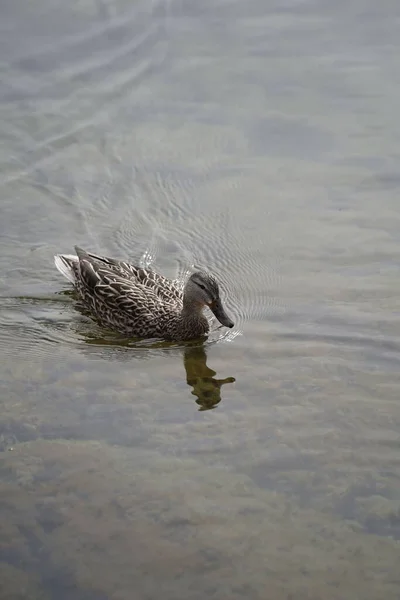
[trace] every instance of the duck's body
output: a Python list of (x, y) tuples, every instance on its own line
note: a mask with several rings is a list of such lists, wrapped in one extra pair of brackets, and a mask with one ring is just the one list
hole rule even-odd
[(151, 338), (155, 337), (173, 340), (188, 340), (203, 336), (209, 331), (208, 319), (202, 313), (204, 306), (209, 306), (221, 323), (231, 328), (234, 324), (225, 313), (220, 302), (218, 286), (214, 278), (203, 272), (193, 273), (183, 290), (174, 282), (157, 273), (120, 261), (92, 254), (75, 247), (77, 255), (55, 255), (55, 266), (74, 286), (84, 304), (102, 325), (132, 337)]

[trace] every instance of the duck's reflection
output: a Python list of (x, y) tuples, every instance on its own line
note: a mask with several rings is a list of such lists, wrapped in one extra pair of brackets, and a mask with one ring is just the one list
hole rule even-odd
[(207, 357), (204, 347), (200, 347), (187, 347), (184, 352), (184, 362), (187, 384), (193, 388), (191, 394), (197, 397), (196, 402), (200, 407), (199, 411), (209, 410), (215, 408), (221, 401), (221, 388), (223, 384), (235, 382), (235, 378), (229, 377), (222, 379), (215, 379), (216, 372), (209, 368), (206, 363)]
[(80, 345), (80, 349), (87, 356), (91, 358), (113, 360), (125, 360), (130, 362), (134, 359), (150, 359), (162, 353), (170, 354), (172, 351), (183, 355), (187, 384), (193, 388), (191, 394), (195, 396), (200, 411), (214, 409), (221, 401), (221, 388), (224, 384), (236, 382), (234, 377), (229, 377), (222, 379), (215, 379), (216, 372), (206, 365), (207, 357), (204, 346), (187, 346), (183, 349), (174, 347), (170, 342), (156, 341), (144, 346), (142, 339), (135, 342), (130, 339), (120, 338), (113, 334), (106, 337), (101, 330), (96, 331), (92, 322), (88, 322), (86, 331), (84, 326), (86, 322), (84, 321), (79, 325), (78, 337), (84, 340), (86, 344)]

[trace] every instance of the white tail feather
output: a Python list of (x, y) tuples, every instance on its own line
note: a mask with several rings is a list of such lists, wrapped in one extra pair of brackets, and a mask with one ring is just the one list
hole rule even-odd
[(59, 272), (69, 281), (74, 284), (76, 280), (75, 279), (74, 270), (73, 272), (72, 264), (78, 262), (78, 256), (74, 255), (59, 254), (54, 256), (55, 265)]

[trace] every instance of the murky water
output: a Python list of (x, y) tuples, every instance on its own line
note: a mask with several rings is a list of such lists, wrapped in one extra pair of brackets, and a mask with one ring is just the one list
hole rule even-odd
[[(399, 377), (400, 151), (400, 7), (397, 2), (298, 0), (110, 1), (7, 0), (0, 7), (0, 237), (1, 538), (0, 597), (9, 600), (162, 600), (398, 599), (400, 547), (400, 381)], [(173, 277), (194, 265), (207, 267), (220, 280), (227, 309), (237, 322), (232, 334), (201, 347), (120, 343), (76, 311), (67, 284), (53, 267), (53, 253), (71, 252), (74, 244), (111, 256), (152, 261), (163, 274)]]

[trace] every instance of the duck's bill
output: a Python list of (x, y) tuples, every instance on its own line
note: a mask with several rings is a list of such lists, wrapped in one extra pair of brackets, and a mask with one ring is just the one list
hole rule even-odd
[(227, 327), (232, 328), (234, 325), (233, 321), (229, 318), (222, 306), (220, 300), (215, 300), (209, 305), (211, 309), (215, 316), (222, 325)]

